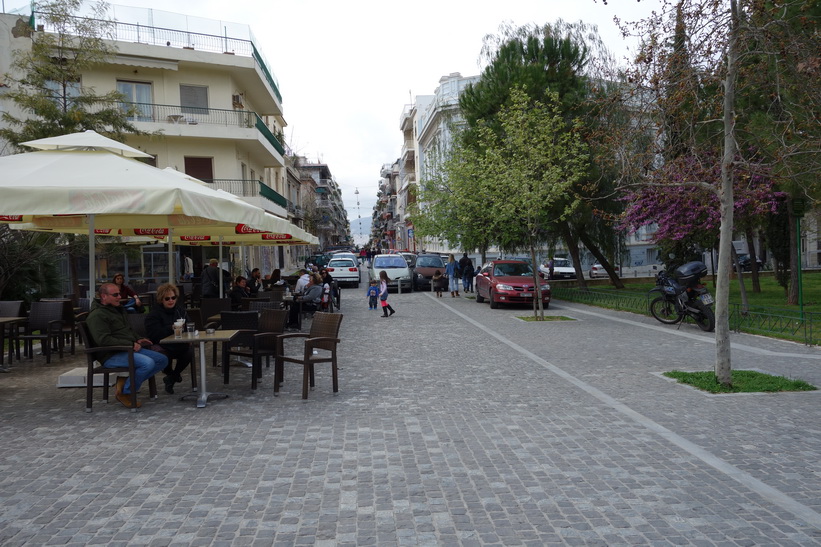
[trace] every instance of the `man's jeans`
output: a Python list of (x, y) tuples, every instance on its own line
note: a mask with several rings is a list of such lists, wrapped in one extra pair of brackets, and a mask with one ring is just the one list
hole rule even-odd
[[(168, 358), (163, 354), (144, 348), (134, 354), (136, 390), (139, 391), (141, 384), (146, 380), (164, 369), (168, 364)], [(103, 365), (108, 368), (128, 367), (128, 352), (118, 352), (107, 360)], [(123, 392), (125, 394), (131, 394), (130, 378), (126, 380)]]
[(472, 291), (473, 289), (473, 275), (471, 274), (467, 274), (463, 275), (463, 288), (465, 292)]

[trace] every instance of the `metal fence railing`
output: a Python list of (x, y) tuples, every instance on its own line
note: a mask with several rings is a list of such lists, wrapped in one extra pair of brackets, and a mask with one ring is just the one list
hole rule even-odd
[[(740, 304), (730, 304), (730, 327), (733, 331), (774, 337), (796, 341), (809, 345), (821, 345), (821, 332), (814, 327), (817, 322), (821, 326), (821, 313), (809, 312), (792, 314), (774, 308), (758, 307), (743, 313)], [(586, 304), (611, 309), (649, 315), (649, 299), (646, 295), (638, 294), (634, 292), (590, 289), (584, 291), (577, 288), (565, 287), (558, 287), (554, 285), (552, 289), (552, 297), (556, 299)]]

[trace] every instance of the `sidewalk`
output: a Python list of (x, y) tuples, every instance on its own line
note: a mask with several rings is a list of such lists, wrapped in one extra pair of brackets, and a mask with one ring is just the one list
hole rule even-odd
[[(529, 309), (493, 309), (467, 298), (435, 298), (429, 293), (389, 295), (397, 314), (386, 320), (368, 309), (363, 290), (343, 289), (339, 394), (331, 393), (329, 369), (317, 368), (317, 386), (306, 401), (301, 400), (301, 371), (288, 367), (282, 395), (273, 398), (270, 368), (257, 391), (251, 393), (249, 370), (236, 366), (226, 387), (216, 369), (210, 370), (208, 387), (232, 395), (201, 410), (177, 397), (164, 394), (133, 414), (117, 403), (95, 402), (93, 414), (84, 413), (84, 389), (55, 389), (56, 377), (85, 358), (14, 362), (11, 373), (0, 375), (0, 544), (5, 545), (293, 545), (821, 545), (821, 393), (709, 396), (659, 377), (664, 370), (711, 370), (714, 359), (713, 339), (692, 325), (666, 326), (646, 317), (554, 301), (547, 313), (575, 318), (573, 322), (525, 323), (515, 317), (530, 314)], [(798, 377), (821, 387), (821, 350), (749, 335), (734, 335), (733, 366)]]

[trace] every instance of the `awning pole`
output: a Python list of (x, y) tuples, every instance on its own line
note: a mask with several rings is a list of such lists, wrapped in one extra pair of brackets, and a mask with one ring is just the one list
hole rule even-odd
[(95, 254), (95, 215), (93, 214), (88, 215), (89, 231), (89, 245), (88, 249), (89, 255), (89, 285), (87, 297), (92, 299), (94, 298), (96, 281)]
[(219, 280), (220, 298), (224, 298), (224, 290), (223, 271), (222, 267), (223, 253), (222, 254), (223, 248), (222, 244), (223, 242), (223, 237), (221, 234), (219, 237)]

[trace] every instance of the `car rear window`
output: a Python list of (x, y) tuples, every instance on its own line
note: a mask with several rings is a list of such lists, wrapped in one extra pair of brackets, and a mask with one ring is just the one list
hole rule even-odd
[(328, 267), (353, 267), (354, 265), (353, 261), (349, 259), (332, 259), (328, 265)]
[(415, 265), (419, 268), (429, 267), (438, 268), (445, 268), (444, 263), (441, 257), (418, 257)]
[(532, 275), (532, 271), (530, 265), (526, 263), (505, 263), (501, 264), (497, 264), (494, 269), (494, 276), (517, 276)]
[(407, 268), (408, 265), (404, 258), (400, 255), (377, 257), (374, 260), (373, 267), (382, 269), (401, 268)]

